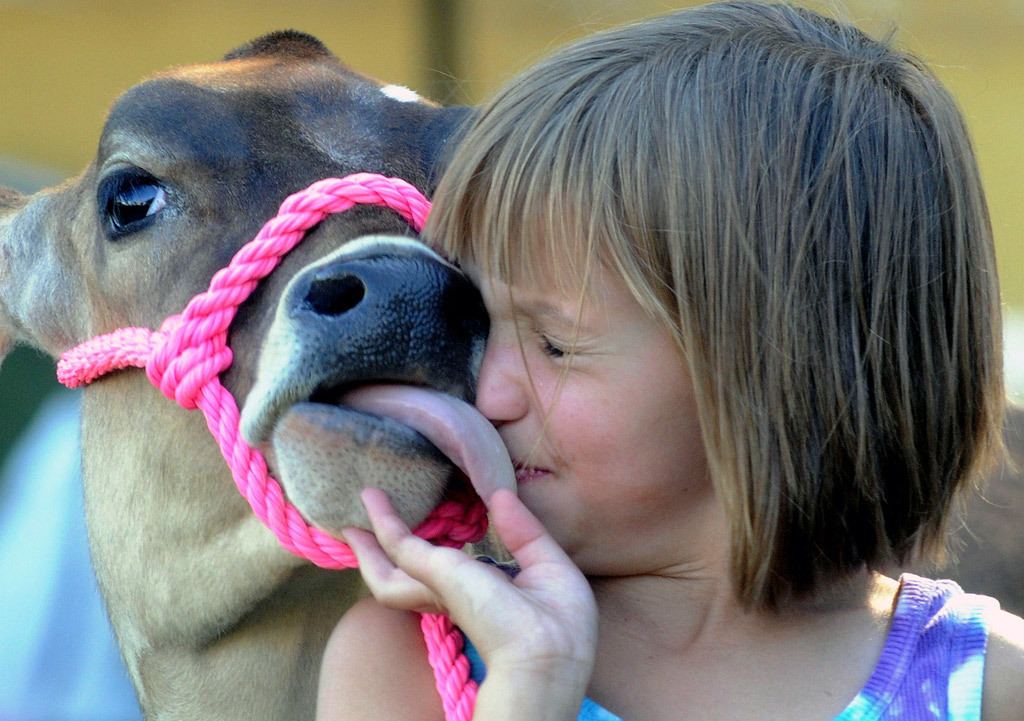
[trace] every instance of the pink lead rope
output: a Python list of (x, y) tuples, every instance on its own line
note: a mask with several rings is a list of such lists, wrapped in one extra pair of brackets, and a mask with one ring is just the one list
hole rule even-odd
[[(58, 380), (71, 389), (91, 382), (110, 371), (132, 367), (144, 368), (152, 384), (185, 409), (200, 408), (240, 491), (259, 519), (273, 532), (283, 547), (321, 567), (332, 569), (356, 568), (357, 560), (349, 547), (321, 530), (310, 526), (286, 499), (278, 482), (269, 476), (264, 456), (244, 442), (239, 431), (239, 409), (231, 393), (220, 384), (219, 375), (232, 364), (232, 351), (227, 345), (227, 332), (238, 308), (256, 287), (305, 236), (308, 230), (328, 216), (361, 204), (381, 205), (395, 210), (420, 233), (431, 205), (418, 189), (403, 180), (362, 172), (341, 179), (324, 179), (284, 200), (277, 215), (266, 223), (254, 239), (241, 248), (228, 265), (213, 276), (208, 290), (194, 297), (181, 314), (168, 317), (157, 332), (146, 328), (123, 328), (89, 340), (64, 353), (58, 364)], [(478, 686), (469, 676), (469, 663), (463, 652), (463, 638), (446, 615), (423, 614), (421, 624), (447, 721), (470, 721)], [(487, 524), (486, 509), (478, 497), (443, 502), (415, 531), (417, 535), (442, 545), (457, 547), (482, 539)]]

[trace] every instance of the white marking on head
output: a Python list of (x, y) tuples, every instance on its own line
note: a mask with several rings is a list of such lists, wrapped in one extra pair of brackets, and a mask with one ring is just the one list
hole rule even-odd
[(399, 102), (418, 102), (422, 99), (415, 91), (403, 86), (393, 84), (381, 87), (381, 92), (387, 96)]

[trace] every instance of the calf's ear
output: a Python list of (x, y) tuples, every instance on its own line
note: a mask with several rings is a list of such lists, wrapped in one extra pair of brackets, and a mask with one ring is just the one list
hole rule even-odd
[(2, 328), (0, 328), (0, 367), (2, 367), (3, 361), (6, 356), (13, 349), (13, 339), (10, 335), (6, 334)]
[(443, 172), (449, 162), (454, 151), (466, 130), (475, 118), (476, 113), (473, 108), (462, 106), (438, 108), (432, 118), (424, 125), (419, 137), (419, 144), (421, 151), (421, 168), (427, 180), (426, 195), (432, 195)]
[[(14, 348), (16, 337), (14, 325), (6, 315), (3, 299), (5, 285), (13, 282), (8, 245), (8, 239), (10, 224), (0, 222), (0, 366), (5, 357)], [(13, 215), (26, 201), (26, 196), (12, 188), (0, 185), (0, 214)]]
[(319, 39), (311, 35), (293, 30), (282, 30), (269, 33), (254, 39), (230, 51), (224, 56), (223, 60), (227, 61), (264, 56), (278, 55), (303, 60), (324, 60), (336, 58)]

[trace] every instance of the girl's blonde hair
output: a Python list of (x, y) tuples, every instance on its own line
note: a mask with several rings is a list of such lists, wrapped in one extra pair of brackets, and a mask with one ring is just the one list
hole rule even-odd
[(550, 274), (550, 263), (583, 276), (597, 261), (619, 273), (642, 306), (672, 333), (692, 375), (712, 479), (731, 521), (731, 568), (738, 595), (748, 605), (771, 607), (787, 597), (809, 593), (860, 567), (878, 568), (940, 553), (957, 492), (1001, 450), (1002, 387), (999, 294), (990, 224), (970, 139), (954, 100), (920, 61), (843, 23), (785, 4), (723, 1), (592, 36), (555, 54), (510, 83), (482, 110), (439, 185), (427, 232), (450, 254), (512, 279)]

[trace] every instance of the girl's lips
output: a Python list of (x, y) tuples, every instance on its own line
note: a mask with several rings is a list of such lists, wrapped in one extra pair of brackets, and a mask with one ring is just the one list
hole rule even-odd
[(523, 466), (516, 463), (515, 468), (515, 474), (517, 485), (521, 485), (532, 481), (543, 476), (547, 476), (551, 473), (544, 469)]

